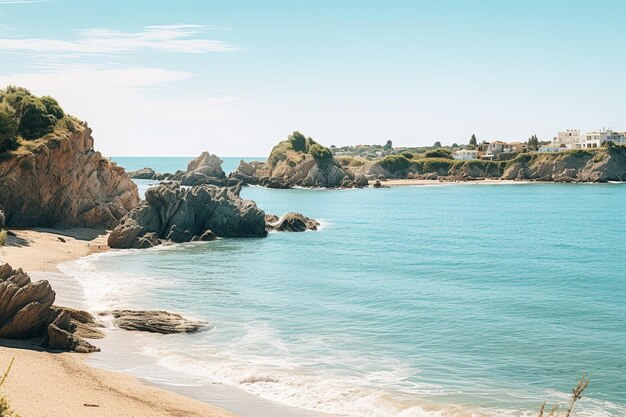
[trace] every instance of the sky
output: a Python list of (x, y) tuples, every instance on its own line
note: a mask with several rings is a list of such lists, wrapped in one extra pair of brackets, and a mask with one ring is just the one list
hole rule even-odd
[(467, 143), (473, 133), (481, 140), (526, 140), (532, 133), (547, 141), (564, 129), (592, 130), (607, 127), (626, 131), (626, 53), (625, 0), (566, 1), (558, 0), (491, 1), (415, 0), (136, 0), (132, 1), (60, 0), (0, 0), (0, 86), (20, 85), (39, 95), (54, 95), (67, 112), (89, 122), (98, 150), (108, 156), (192, 156), (204, 150), (223, 156), (267, 156), (272, 146), (296, 129), (326, 145), (383, 144), (389, 139), (397, 146)]

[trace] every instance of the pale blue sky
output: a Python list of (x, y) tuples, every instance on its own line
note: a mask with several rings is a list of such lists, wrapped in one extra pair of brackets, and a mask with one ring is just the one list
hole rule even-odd
[(0, 0), (0, 85), (20, 84), (39, 94), (53, 94), (69, 112), (91, 123), (98, 148), (108, 155), (193, 155), (205, 149), (226, 156), (262, 155), (293, 130), (300, 130), (325, 144), (383, 143), (389, 138), (397, 145), (467, 142), (473, 132), (481, 139), (523, 140), (535, 133), (548, 140), (559, 130), (571, 128), (590, 130), (607, 126), (626, 131), (625, 81), (626, 1), (411, 1), (323, 0), (105, 1), (63, 0), (34, 1)]

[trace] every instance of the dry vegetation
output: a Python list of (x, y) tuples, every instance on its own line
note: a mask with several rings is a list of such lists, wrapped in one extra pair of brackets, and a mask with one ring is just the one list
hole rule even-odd
[[(21, 417), (13, 411), (12, 411), (10, 406), (7, 400), (4, 396), (0, 395), (0, 417)], [(13, 365), (14, 359), (12, 359), (3, 376), (0, 382), (0, 387), (2, 387), (6, 380)]]
[(576, 403), (582, 398), (582, 394), (587, 387), (589, 383), (589, 379), (584, 373), (583, 375), (576, 385), (572, 390), (572, 396), (565, 413), (559, 413), (560, 408), (560, 404), (554, 404), (548, 412), (546, 409), (546, 401), (542, 405), (538, 417), (558, 417), (562, 416), (567, 417), (571, 417)]

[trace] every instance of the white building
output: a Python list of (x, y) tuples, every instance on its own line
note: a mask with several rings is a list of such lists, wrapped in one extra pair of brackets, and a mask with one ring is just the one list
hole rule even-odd
[(556, 152), (574, 149), (586, 149), (599, 148), (606, 142), (611, 141), (617, 144), (626, 144), (626, 132), (616, 132), (610, 129), (603, 129), (599, 131), (589, 132), (585, 134), (581, 134), (579, 130), (569, 130), (558, 132), (557, 137), (554, 138), (551, 144), (540, 147), (539, 152)]
[(478, 151), (476, 150), (465, 149), (461, 149), (454, 152), (453, 157), (456, 160), (473, 160), (478, 159)]
[(564, 131), (558, 132), (557, 137), (554, 138), (552, 142), (553, 147), (558, 148), (561, 150), (571, 149), (575, 149), (580, 148), (580, 144), (584, 139), (583, 135), (581, 135), (579, 130), (568, 130)]
[(620, 145), (622, 144), (626, 144), (626, 135), (622, 132), (616, 132), (611, 129), (603, 129), (600, 131), (587, 132), (580, 144), (583, 149), (596, 148), (600, 147), (605, 143), (610, 141)]

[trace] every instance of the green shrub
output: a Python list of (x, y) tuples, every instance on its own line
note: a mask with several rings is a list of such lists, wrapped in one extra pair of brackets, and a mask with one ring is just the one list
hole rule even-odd
[(383, 158), (380, 162), (381, 167), (388, 171), (392, 173), (396, 173), (407, 170), (410, 166), (411, 162), (406, 156), (402, 155), (390, 155)]
[(7, 231), (5, 230), (0, 230), (0, 246), (5, 246), (7, 238)]
[(315, 159), (317, 163), (326, 163), (332, 160), (333, 156), (331, 150), (317, 143), (313, 143), (313, 144), (309, 146), (309, 154)]
[(11, 107), (14, 111), (12, 117), (14, 122), (17, 126), (17, 135), (29, 140), (36, 139), (52, 132), (58, 120), (64, 118), (64, 113), (56, 100), (50, 96), (36, 97), (28, 90), (20, 87), (10, 86), (5, 89), (0, 91), (0, 103)]
[(445, 149), (434, 149), (436, 150), (431, 150), (424, 153), (424, 157), (427, 158), (440, 158), (453, 159), (453, 158), (450, 151)]
[(0, 153), (16, 149), (18, 145), (17, 136), (17, 130), (18, 126), (15, 111), (12, 107), (5, 103), (0, 103)]
[(295, 130), (288, 138), (289, 143), (290, 143), (293, 150), (297, 152), (307, 152), (307, 141), (305, 136), (301, 133)]

